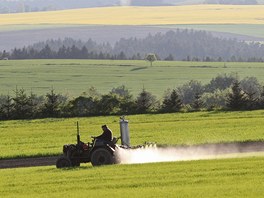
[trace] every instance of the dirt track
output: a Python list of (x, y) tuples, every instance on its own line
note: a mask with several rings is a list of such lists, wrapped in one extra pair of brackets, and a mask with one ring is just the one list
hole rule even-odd
[[(192, 146), (178, 146), (174, 147), (176, 152), (179, 151), (183, 151), (184, 153), (184, 149), (190, 149), (206, 151), (207, 156), (208, 155), (213, 155), (217, 154), (218, 155), (222, 154), (237, 153), (258, 152), (264, 152), (264, 141), (257, 141), (253, 142), (243, 142), (229, 143), (207, 144)], [(55, 166), (57, 157), (59, 156), (54, 156), (50, 157), (44, 157), (26, 158), (6, 159), (0, 160), (0, 169), (7, 168), (29, 167), (38, 166), (48, 166), (53, 165)]]
[(45, 166), (54, 165), (55, 167), (57, 157), (37, 157), (33, 158), (20, 158), (12, 159), (0, 160), (0, 169), (7, 168), (27, 167), (38, 166)]

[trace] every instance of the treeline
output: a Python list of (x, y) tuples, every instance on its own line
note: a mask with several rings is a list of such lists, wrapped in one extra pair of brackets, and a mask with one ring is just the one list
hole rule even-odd
[(22, 0), (24, 1), (18, 0), (1, 0), (0, 11), (0, 13), (14, 13), (29, 12), (50, 11), (58, 10), (73, 9), (79, 8), (94, 7), (111, 6), (115, 5), (120, 2), (119, 1), (119, 0), (96, 1), (78, 0)]
[(91, 7), (113, 6), (124, 5), (129, 6), (127, 5), (136, 6), (160, 6), (179, 5), (202, 4), (233, 4), (237, 5), (264, 4), (255, 0), (206, 0), (202, 1), (192, 0), (194, 1), (188, 0), (154, 0), (156, 1), (150, 0), (115, 0), (99, 1), (77, 0), (22, 0), (24, 1), (18, 0), (1, 0), (0, 13), (9, 13), (28, 12), (49, 11), (58, 10), (71, 9)]
[(88, 116), (111, 115), (158, 113), (187, 112), (189, 111), (212, 110), (247, 110), (264, 109), (264, 89), (255, 77), (250, 77), (244, 78), (240, 82), (236, 76), (223, 74), (225, 75), (219, 75), (211, 80), (209, 84), (203, 85), (197, 81), (192, 80), (174, 89), (169, 89), (164, 92), (163, 98), (158, 99), (151, 93), (144, 89), (134, 98), (125, 86), (121, 86), (114, 88), (107, 94), (101, 94), (92, 86), (87, 93), (83, 93), (82, 95), (72, 99), (61, 94), (56, 93), (53, 89), (44, 96), (38, 96), (33, 93), (27, 94), (24, 89), (18, 89), (14, 91), (14, 95), (0, 95), (0, 120), (21, 119), (29, 119), (53, 117), (77, 117)]
[(18, 0), (1, 0), (0, 11), (0, 13), (17, 13), (30, 12), (49, 11), (60, 10), (71, 9), (82, 8), (97, 7), (120, 6), (125, 6), (123, 5), (130, 6), (128, 5), (135, 6), (155, 6), (174, 5), (172, 4), (177, 3), (180, 1), (181, 4), (185, 4), (187, 0), (170, 0), (165, 3), (164, 4), (164, 0), (154, 0), (156, 1), (150, 0), (112, 0), (102, 1), (80, 0), (22, 0), (24, 1)]
[(134, 56), (129, 58), (121, 51), (119, 54), (113, 55), (109, 53), (103, 53), (101, 50), (100, 52), (94, 51), (88, 51), (87, 47), (85, 46), (84, 46), (80, 49), (74, 45), (70, 47), (65, 47), (64, 45), (56, 51), (52, 50), (48, 44), (45, 47), (40, 50), (37, 50), (33, 48), (29, 48), (15, 49), (10, 54), (5, 52), (4, 50), (2, 53), (2, 59), (11, 59), (15, 60), (24, 59), (98, 59), (103, 60), (101, 59), (116, 60), (125, 60), (130, 59), (139, 60), (143, 58), (139, 55)]
[(60, 10), (71, 9), (82, 8), (97, 7), (120, 6), (130, 6), (128, 5), (135, 6), (165, 6), (177, 4), (190, 4), (189, 0), (154, 0), (156, 1), (150, 0), (111, 0), (103, 1), (81, 0), (22, 0), (24, 1), (18, 0), (1, 0), (0, 13), (13, 13), (30, 12), (49, 11)]
[(257, 0), (206, 0), (205, 3), (208, 4), (224, 4), (239, 5), (255, 5), (259, 4)]
[(147, 53), (155, 53), (161, 60), (174, 60), (197, 61), (236, 61), (244, 62), (248, 61), (253, 62), (264, 62), (264, 44), (256, 42), (247, 43), (233, 39), (226, 39), (214, 37), (211, 34), (204, 31), (198, 31), (177, 29), (174, 31), (169, 31), (164, 34), (158, 33), (154, 35), (149, 34), (148, 36), (142, 39), (135, 38), (121, 39), (112, 46), (108, 43), (99, 44), (91, 39), (85, 42), (69, 38), (53, 40), (48, 40), (44, 42), (40, 42), (30, 46), (20, 49), (16, 48), (8, 52), (4, 51), (0, 53), (0, 58), (19, 59), (56, 59), (54, 58), (69, 59), (73, 58), (79, 59), (83, 58), (88, 59), (143, 59)]

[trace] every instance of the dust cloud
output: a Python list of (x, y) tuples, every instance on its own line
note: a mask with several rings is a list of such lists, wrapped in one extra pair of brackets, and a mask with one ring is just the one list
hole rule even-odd
[(262, 156), (264, 149), (262, 143), (261, 149), (255, 145), (250, 145), (233, 143), (231, 144), (216, 144), (193, 146), (169, 147), (164, 147), (148, 146), (140, 148), (132, 149), (126, 149), (118, 148), (116, 154), (121, 164), (130, 164), (147, 163), (162, 162), (183, 161), (192, 160), (211, 159), (226, 158), (233, 157), (237, 157), (241, 156), (241, 153), (257, 152), (262, 151)]

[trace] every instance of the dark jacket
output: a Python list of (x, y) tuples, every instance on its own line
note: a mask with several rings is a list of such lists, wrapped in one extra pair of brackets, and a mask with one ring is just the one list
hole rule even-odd
[(104, 140), (107, 141), (112, 141), (112, 131), (110, 129), (106, 128), (101, 135), (96, 137), (98, 139)]

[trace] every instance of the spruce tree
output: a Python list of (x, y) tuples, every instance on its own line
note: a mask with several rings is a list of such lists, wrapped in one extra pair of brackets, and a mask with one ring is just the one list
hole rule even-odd
[(141, 92), (137, 98), (136, 103), (136, 107), (137, 105), (136, 109), (137, 113), (147, 113), (151, 112), (155, 107), (156, 101), (155, 95), (154, 97), (150, 92), (147, 91), (143, 88), (142, 92)]
[(261, 109), (264, 109), (264, 87), (263, 85), (262, 90), (260, 96), (258, 99), (258, 103), (257, 101), (258, 105), (257, 107)]
[(163, 101), (162, 108), (162, 112), (166, 112), (170, 113), (172, 112), (176, 112), (180, 111), (182, 107), (182, 103), (181, 99), (180, 99), (178, 94), (175, 89), (174, 89), (169, 96), (164, 99)]
[(55, 93), (53, 88), (51, 91), (51, 92), (46, 94), (46, 103), (45, 101), (43, 112), (44, 116), (49, 117), (58, 117), (58, 116), (60, 112), (60, 105), (62, 102), (61, 103), (59, 96), (60, 98), (60, 95)]
[(229, 93), (227, 97), (227, 101), (226, 105), (229, 109), (234, 110), (241, 110), (245, 109), (247, 101), (246, 96), (246, 95), (242, 90), (240, 86), (240, 82), (237, 80), (235, 80), (231, 88), (232, 90), (230, 94)]
[(13, 112), (14, 110), (13, 108), (14, 106), (12, 97), (9, 95), (5, 96), (3, 96), (3, 99), (0, 105), (0, 118), (3, 119), (12, 119)]
[(254, 92), (245, 92), (246, 100), (246, 109), (248, 110), (252, 110), (257, 108), (257, 103), (258, 99), (255, 97), (256, 93)]
[(29, 118), (31, 113), (30, 106), (30, 102), (29, 98), (26, 94), (24, 89), (20, 89), (15, 91), (15, 97), (13, 98), (14, 104), (14, 118), (18, 119), (22, 119)]

